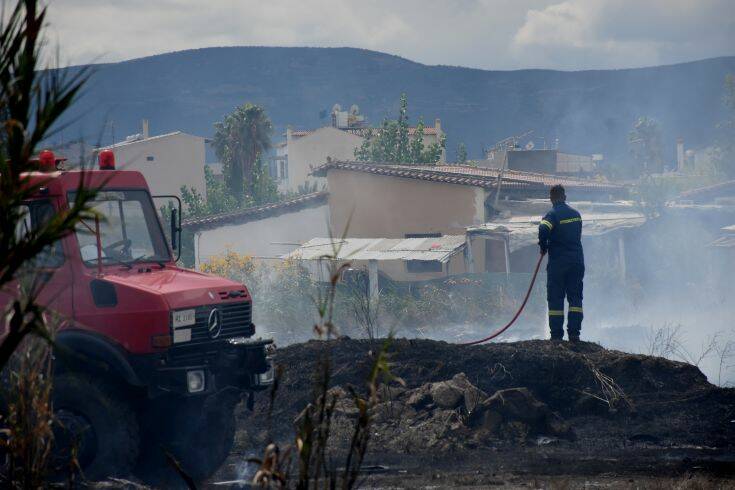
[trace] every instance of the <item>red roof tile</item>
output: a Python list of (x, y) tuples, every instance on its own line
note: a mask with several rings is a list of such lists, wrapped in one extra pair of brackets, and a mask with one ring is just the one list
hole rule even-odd
[[(342, 161), (332, 161), (315, 169), (312, 174), (324, 177), (329, 169), (336, 169), (354, 171), (389, 176), (480, 187), (485, 188), (496, 188), (499, 170), (461, 165), (400, 165), (387, 163)], [(623, 185), (553, 175), (509, 170), (504, 170), (502, 177), (502, 188), (529, 189), (547, 188), (557, 184), (561, 184), (568, 188), (604, 193), (623, 193), (626, 189)]]
[(307, 194), (290, 200), (259, 206), (242, 209), (232, 212), (212, 215), (196, 218), (182, 220), (182, 226), (192, 230), (197, 230), (247, 222), (267, 218), (289, 212), (293, 212), (311, 206), (326, 202), (328, 192), (315, 192), (317, 193)]

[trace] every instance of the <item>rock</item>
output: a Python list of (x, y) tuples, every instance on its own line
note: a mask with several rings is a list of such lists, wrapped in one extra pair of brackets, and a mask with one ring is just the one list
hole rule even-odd
[(408, 398), (406, 403), (415, 409), (419, 409), (423, 408), (427, 406), (433, 402), (430, 392), (430, 384), (426, 384), (416, 389), (407, 392)]
[(446, 409), (453, 409), (458, 407), (464, 400), (463, 392), (459, 389), (450, 381), (446, 381), (444, 382), (434, 383), (431, 385), (429, 393), (433, 401), (438, 407)]
[(464, 373), (459, 373), (449, 380), (440, 382), (428, 383), (416, 389), (407, 391), (408, 397), (407, 403), (416, 409), (420, 409), (432, 405), (442, 409), (454, 409), (463, 407), (466, 413), (472, 413), (482, 401), (486, 399), (487, 395), (481, 390), (476, 387), (469, 381)]
[(527, 388), (513, 388), (497, 391), (494, 395), (482, 402), (468, 422), (472, 425), (477, 426), (482, 430), (501, 437), (510, 435), (513, 437), (524, 438), (535, 435), (543, 435), (569, 438), (573, 438), (574, 434), (570, 426), (558, 415), (549, 409), (547, 405), (537, 400)]

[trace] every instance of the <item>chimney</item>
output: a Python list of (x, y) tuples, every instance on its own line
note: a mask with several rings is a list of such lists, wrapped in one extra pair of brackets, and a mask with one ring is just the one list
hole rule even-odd
[(436, 118), (435, 121), (435, 127), (437, 135), (440, 135), (441, 133), (441, 122), (439, 118)]
[(684, 147), (684, 141), (682, 137), (678, 137), (676, 141), (676, 145), (677, 167), (677, 171), (681, 172), (685, 170)]
[(291, 141), (292, 137), (292, 129), (291, 125), (288, 125), (286, 129), (286, 137), (287, 143)]
[(143, 138), (145, 139), (149, 138), (149, 121), (146, 119), (142, 119), (142, 130)]

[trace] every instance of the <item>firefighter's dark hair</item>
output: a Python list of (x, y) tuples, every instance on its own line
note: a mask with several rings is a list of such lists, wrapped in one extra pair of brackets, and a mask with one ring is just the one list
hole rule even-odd
[(549, 195), (552, 202), (564, 202), (566, 199), (565, 189), (562, 185), (558, 184), (551, 187)]

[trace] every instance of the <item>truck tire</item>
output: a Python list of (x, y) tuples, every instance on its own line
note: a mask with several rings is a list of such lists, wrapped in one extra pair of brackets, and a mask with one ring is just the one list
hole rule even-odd
[(235, 427), (234, 410), (240, 395), (214, 395), (205, 399), (174, 397), (155, 402), (143, 416), (144, 437), (137, 475), (147, 482), (161, 485), (162, 482), (179, 480), (164, 456), (164, 451), (169, 453), (178, 461), (183, 471), (197, 481), (204, 481), (217, 471), (231, 452), (234, 443)]
[(55, 420), (55, 431), (54, 467), (70, 468), (71, 448), (74, 443), (77, 447), (77, 459), (85, 477), (90, 480), (112, 477), (128, 477), (137, 459), (139, 448), (139, 428), (136, 413), (130, 402), (121, 396), (122, 388), (107, 384), (99, 379), (82, 374), (72, 373), (59, 374), (54, 380), (53, 397)]
[(192, 424), (185, 430), (179, 432), (177, 436), (171, 440), (171, 452), (179, 461), (182, 467), (197, 481), (205, 480), (214, 474), (222, 465), (231, 452), (234, 442), (235, 429), (234, 404), (226, 403), (217, 404), (213, 403), (205, 403), (201, 409), (197, 409), (200, 415), (197, 422)]

